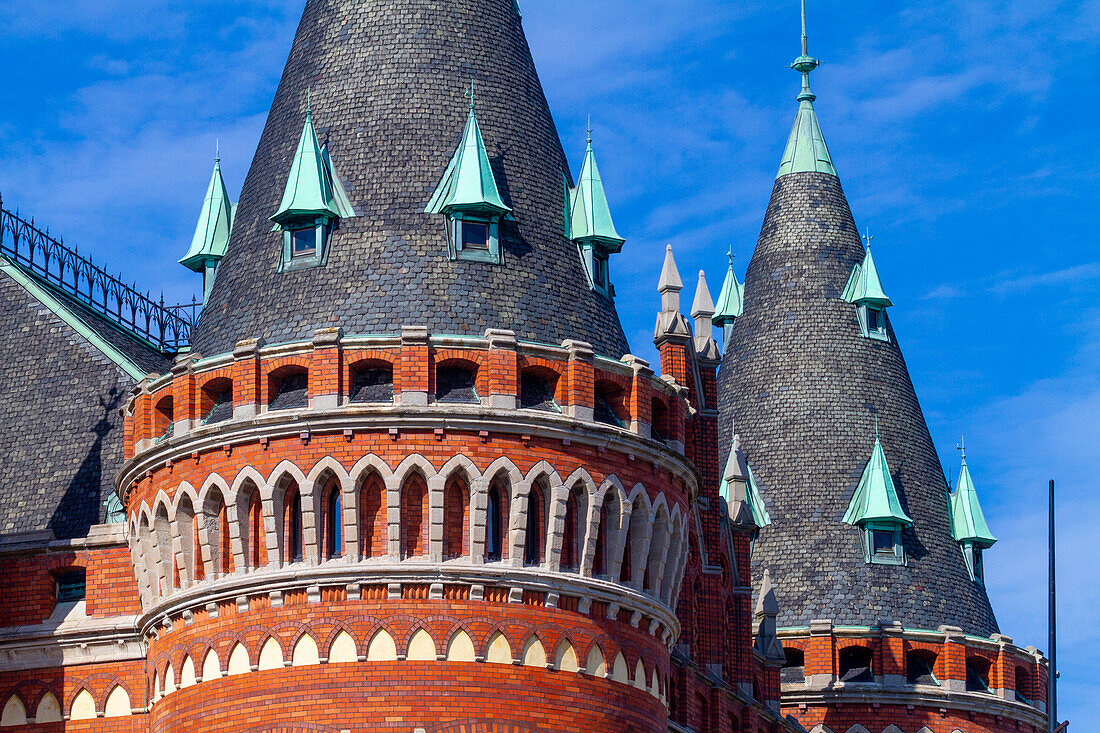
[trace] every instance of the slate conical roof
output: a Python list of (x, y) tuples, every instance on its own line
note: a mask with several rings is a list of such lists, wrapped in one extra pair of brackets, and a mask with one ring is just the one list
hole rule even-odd
[[(756, 575), (767, 566), (777, 581), (781, 627), (807, 626), (814, 619), (831, 619), (836, 626), (875, 626), (889, 619), (910, 628), (933, 629), (945, 624), (962, 627), (966, 632), (985, 636), (997, 632), (997, 624), (983, 587), (971, 580), (953, 535), (946, 482), (894, 331), (888, 322), (889, 341), (863, 337), (855, 306), (841, 297), (854, 266), (863, 262), (865, 252), (838, 176), (812, 169), (780, 175), (775, 183), (755, 252), (746, 273), (743, 314), (734, 322), (719, 376), (719, 398), (723, 431), (736, 421), (740, 441), (773, 523), (757, 539), (753, 560)], [(900, 507), (913, 523), (902, 531), (907, 566), (866, 564), (859, 529), (842, 521), (868, 462), (868, 436), (876, 416)], [(731, 436), (726, 431), (720, 445), (731, 446)]]
[[(229, 351), (241, 339), (260, 336), (271, 342), (310, 338), (317, 328), (339, 326), (347, 333), (394, 333), (404, 324), (426, 325), (435, 333), (481, 335), (486, 328), (512, 328), (520, 338), (556, 344), (567, 338), (590, 341), (598, 352), (617, 357), (629, 350), (612, 302), (589, 288), (578, 247), (565, 237), (562, 213), (566, 208), (562, 177), (572, 177), (536, 72), (513, 0), (461, 0), (425, 3), (421, 0), (309, 0), (241, 195), (228, 250), (193, 338), (194, 349), (208, 355)], [(424, 212), (454, 153), (469, 113), (464, 92), (473, 83), (477, 91), (477, 119), (501, 199), (516, 219), (500, 224), (504, 264), (449, 260), (443, 216)], [(271, 231), (301, 135), (309, 91), (316, 136), (334, 160), (357, 218), (340, 220), (323, 266), (279, 274), (280, 233)]]

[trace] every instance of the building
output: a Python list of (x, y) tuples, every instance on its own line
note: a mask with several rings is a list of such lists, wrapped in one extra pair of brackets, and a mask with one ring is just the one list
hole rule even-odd
[(184, 265), (203, 275), (203, 309), (153, 303), (15, 213), (0, 219), (0, 284), (12, 314), (2, 329), (5, 463), (27, 482), (0, 505), (0, 728), (58, 731), (405, 731), (409, 733), (903, 731), (982, 733), (1043, 730), (1045, 660), (999, 633), (982, 586), (981, 553), (993, 543), (967, 472), (950, 495), (885, 310), (890, 305), (869, 251), (864, 251), (818, 125), (807, 79), (816, 64), (803, 44), (801, 105), (744, 288), (731, 267), (716, 304), (700, 275), (688, 319), (681, 311), (682, 281), (670, 249), (659, 277), (658, 370), (631, 354), (614, 306), (614, 257), (623, 249), (590, 143), (574, 180), (541, 89), (513, 0), (308, 1), (239, 203), (230, 201), (217, 162)]

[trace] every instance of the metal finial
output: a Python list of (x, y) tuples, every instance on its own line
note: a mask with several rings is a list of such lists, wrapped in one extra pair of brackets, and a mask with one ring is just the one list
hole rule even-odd
[(803, 75), (802, 89), (798, 97), (798, 101), (814, 101), (817, 97), (810, 91), (809, 80), (809, 74), (822, 63), (808, 54), (808, 42), (805, 0), (801, 0), (801, 19), (802, 23), (801, 46), (802, 54), (789, 66)]
[(871, 248), (871, 242), (874, 238), (874, 236), (870, 234), (869, 228), (865, 229), (865, 234), (861, 237), (865, 244), (867, 250), (869, 251)]
[(220, 138), (216, 138), (216, 152), (215, 163), (220, 163)]
[(311, 107), (311, 85), (307, 89), (307, 116), (311, 116), (312, 112)]
[(874, 414), (875, 434), (876, 441), (880, 439), (879, 427), (879, 423), (877, 414), (878, 413)]
[(962, 459), (965, 463), (966, 457), (965, 440), (965, 436), (961, 434), (959, 444), (958, 442), (956, 446), (956, 450), (960, 450)]
[(801, 35), (802, 47), (802, 56), (808, 56), (808, 41), (806, 15), (806, 4), (805, 0), (801, 0), (801, 13), (802, 31)]
[(475, 82), (471, 79), (469, 87), (465, 91), (465, 96), (469, 98), (470, 102), (469, 107), (471, 111), (475, 110), (476, 106), (476, 101)]
[(587, 143), (590, 144), (592, 143), (592, 133), (593, 131), (591, 123), (591, 116), (589, 113), (588, 117), (587, 132)]

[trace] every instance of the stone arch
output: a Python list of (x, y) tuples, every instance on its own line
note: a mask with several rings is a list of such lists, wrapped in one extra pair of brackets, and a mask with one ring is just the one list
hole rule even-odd
[[(469, 557), (471, 553), (472, 521), (472, 478), (463, 465), (459, 464), (445, 474), (441, 500), (443, 523), (441, 530), (441, 544), (440, 553), (443, 560), (465, 557)], [(446, 465), (452, 466), (453, 459)]]
[(38, 702), (35, 713), (35, 722), (39, 724), (47, 722), (59, 722), (63, 720), (60, 702), (53, 692), (47, 691)]
[(248, 653), (246, 649), (242, 643), (238, 642), (233, 648), (229, 657), (227, 669), (227, 675), (230, 676), (247, 673), (251, 671), (251, 665)]
[(562, 480), (557, 470), (547, 460), (539, 460), (528, 472), (524, 480), (525, 483), (530, 484), (539, 479), (545, 480), (551, 488), (562, 485)]
[(141, 561), (149, 593), (150, 601), (165, 592), (159, 566), (159, 550), (156, 546), (153, 520), (148, 506), (142, 506), (140, 514), (138, 538), (140, 549)]
[(127, 691), (120, 685), (115, 685), (107, 697), (104, 708), (104, 718), (131, 716), (132, 712), (131, 700)]
[(579, 667), (578, 658), (574, 646), (566, 639), (562, 639), (557, 648), (555, 654), (555, 668), (564, 672), (579, 672)]
[(261, 671), (284, 668), (285, 664), (281, 646), (275, 637), (269, 635), (261, 647), (258, 659), (257, 670)]
[(647, 678), (643, 661), (639, 658), (635, 666), (633, 684), (636, 688), (644, 690), (647, 688)]
[(176, 495), (176, 504), (173, 514), (173, 553), (175, 560), (175, 570), (179, 577), (181, 587), (189, 587), (198, 577), (196, 562), (197, 531), (193, 495), (193, 491), (189, 486)]
[(370, 464), (356, 477), (358, 516), (359, 555), (364, 558), (385, 557), (388, 553), (388, 505), (386, 483), (384, 476)]
[(5, 703), (0, 718), (0, 726), (9, 727), (7, 726), (27, 725), (27, 712), (26, 707), (19, 695), (13, 693)]
[(617, 478), (610, 475), (604, 482), (595, 498), (594, 510), (591, 514), (593, 525), (590, 530), (593, 537), (590, 550), (593, 554), (589, 565), (592, 575), (601, 576), (618, 577), (622, 555), (622, 526), (626, 509), (626, 497)]
[(684, 534), (682, 518), (678, 506), (673, 509), (670, 519), (672, 525), (669, 534), (669, 546), (666, 553), (665, 570), (660, 581), (660, 599), (670, 606), (680, 582), (686, 556), (684, 545)]
[(203, 681), (207, 681), (220, 678), (221, 674), (220, 660), (216, 651), (214, 648), (210, 648), (205, 655), (201, 672)]
[(293, 648), (291, 666), (307, 666), (320, 664), (319, 653), (317, 644), (314, 638), (310, 634), (305, 633), (298, 639)]
[(341, 629), (333, 639), (329, 646), (327, 657), (328, 663), (339, 663), (354, 662), (358, 660), (357, 648), (353, 637), (345, 630)]
[(163, 681), (163, 692), (165, 696), (176, 691), (177, 687), (175, 674), (173, 666), (171, 662), (169, 662), (165, 670)]
[(87, 720), (96, 718), (96, 707), (94, 698), (86, 688), (82, 688), (75, 696), (70, 705), (69, 720)]
[(173, 557), (172, 523), (169, 517), (168, 502), (157, 500), (154, 512), (153, 526), (154, 542), (157, 554), (157, 565), (160, 582), (160, 595), (167, 595), (175, 585), (175, 577)]
[(886, 726), (882, 733), (905, 733), (902, 729), (896, 725), (891, 724)]
[(194, 661), (190, 655), (185, 655), (184, 659), (180, 669), (179, 690), (196, 684), (196, 673)]
[(484, 562), (494, 562), (509, 558), (511, 509), (514, 487), (511, 476), (518, 475), (518, 471), (508, 471), (503, 466), (499, 469), (485, 474), (486, 478), (482, 483), (486, 487), (483, 501), (479, 501), (475, 515), (475, 524), (484, 527), (483, 558)]
[(367, 661), (397, 661), (397, 653), (395, 641), (388, 631), (384, 629), (379, 629), (372, 637), (368, 643), (367, 654)]
[(522, 665), (527, 666), (545, 668), (547, 664), (547, 655), (541, 640), (533, 634), (525, 641), (522, 653)]
[(243, 568), (254, 569), (264, 566), (269, 562), (268, 538), (263, 499), (261, 488), (264, 484), (262, 479), (257, 483), (258, 472), (249, 467), (242, 470), (234, 484), (232, 492), (237, 521), (230, 526), (231, 542), (235, 531), (236, 539), (233, 543), (234, 562)]
[(598, 677), (604, 677), (608, 676), (608, 670), (604, 654), (601, 648), (598, 644), (593, 644), (590, 649), (586, 662), (585, 671), (587, 674)]
[(661, 588), (669, 545), (670, 521), (667, 505), (663, 493), (654, 504), (649, 545), (649, 551), (642, 586), (646, 592), (654, 596), (660, 596)]
[(468, 633), (462, 629), (458, 629), (451, 637), (448, 643), (446, 653), (446, 661), (471, 662), (475, 661), (475, 651), (473, 643)]
[(429, 633), (425, 628), (419, 627), (412, 635), (409, 639), (406, 649), (406, 659), (409, 661), (434, 661), (436, 658), (436, 647), (435, 642)]
[(513, 511), (516, 516), (513, 552), (513, 557), (522, 557), (523, 565), (536, 566), (542, 565), (547, 560), (547, 549), (549, 545), (551, 501), (553, 489), (543, 473), (530, 482), (524, 480), (522, 496), (519, 496)]
[(429, 550), (429, 531), (430, 521), (428, 487), (428, 476), (416, 469), (411, 469), (402, 476), (400, 487), (400, 517), (401, 559), (417, 558), (427, 555)]
[[(290, 460), (283, 460), (273, 470), (264, 489), (264, 514), (274, 517), (273, 525), (266, 522), (267, 534), (266, 539), (269, 555), (273, 555), (279, 563), (290, 563), (298, 560), (313, 559), (311, 546), (315, 540), (315, 529), (312, 525), (311, 488), (300, 468)], [(307, 537), (307, 527), (312, 528)]]
[[(306, 501), (305, 528), (307, 536), (311, 536), (310, 552), (315, 553), (314, 557), (327, 558), (343, 554), (351, 533), (345, 531), (344, 511), (351, 509), (351, 517), (355, 516), (354, 509), (356, 502), (354, 484), (341, 464), (330, 454), (317, 461), (307, 476), (304, 493)], [(353, 522), (348, 529), (355, 530), (357, 525)]]
[(867, 728), (860, 724), (855, 724), (848, 729), (846, 733), (871, 733)]
[(577, 474), (584, 470), (578, 468), (563, 487), (560, 514), (560, 530), (555, 531), (553, 539), (556, 544), (551, 549), (551, 553), (558, 558), (558, 569), (568, 572), (579, 572), (585, 555), (585, 545), (588, 537), (589, 513), (594, 487), (591, 477), (587, 477), (587, 482)]
[(228, 483), (217, 474), (211, 474), (206, 480), (197, 500), (198, 514), (198, 540), (205, 577), (211, 579), (229, 574), (234, 568), (230, 526), (229, 503), (226, 498), (230, 492)]
[(621, 583), (640, 589), (644, 575), (652, 529), (651, 518), (651, 504), (644, 486), (637, 484), (631, 492), (623, 509), (623, 546), (621, 555), (619, 579)]
[(514, 660), (509, 642), (502, 632), (497, 631), (493, 633), (488, 641), (486, 649), (486, 661), (491, 663), (512, 664)]

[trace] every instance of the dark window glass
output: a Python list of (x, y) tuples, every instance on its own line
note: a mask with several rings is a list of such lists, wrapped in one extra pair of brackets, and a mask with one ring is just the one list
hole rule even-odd
[(436, 401), (447, 403), (464, 403), (479, 404), (480, 400), (475, 388), (476, 380), (476, 371), (467, 368), (455, 366), (438, 367), (436, 382)]
[(608, 285), (608, 262), (606, 258), (596, 255), (593, 260), (595, 268), (594, 279), (596, 286), (602, 289), (606, 289)]
[(355, 371), (351, 397), (351, 403), (389, 403), (393, 401), (393, 377), (392, 370), (383, 368), (371, 368)]
[(290, 501), (289, 532), (288, 544), (290, 558), (293, 560), (301, 560), (303, 555), (302, 550), (303, 545), (302, 540), (303, 531), (302, 524), (301, 496), (296, 491)]
[(297, 230), (292, 232), (291, 257), (307, 256), (315, 254), (317, 247), (317, 227), (310, 227), (312, 228)]
[(538, 494), (533, 491), (529, 494), (527, 510), (527, 519), (524, 561), (525, 565), (536, 565), (540, 563), (541, 550), (540, 545), (541, 540), (540, 533), (541, 523), (540, 519), (541, 511)]
[(308, 374), (304, 372), (296, 372), (288, 375), (278, 382), (277, 390), (269, 406), (271, 410), (302, 408), (308, 406)]
[(784, 650), (786, 660), (780, 674), (781, 683), (803, 683), (805, 680), (805, 664), (804, 653), (801, 649), (789, 648)]
[(338, 557), (342, 551), (341, 497), (339, 491), (333, 491), (330, 495), (327, 509), (326, 548), (328, 557)]
[(839, 672), (840, 680), (844, 682), (874, 682), (872, 667), (873, 652), (868, 648), (855, 646), (841, 649), (839, 653)]
[(936, 656), (933, 652), (921, 650), (913, 650), (906, 657), (907, 680), (908, 684), (939, 685), (934, 673), (934, 668)]
[(975, 579), (979, 582), (984, 584), (983, 550), (978, 547), (974, 547), (972, 551), (973, 553), (974, 573)]
[(84, 569), (73, 569), (57, 576), (56, 583), (57, 599), (58, 603), (79, 601), (85, 599), (86, 583), (86, 574)]
[(520, 379), (520, 407), (527, 409), (537, 409), (551, 411), (559, 411), (554, 399), (553, 390), (549, 382), (540, 376), (533, 374), (523, 373)]
[(873, 308), (868, 308), (867, 313), (868, 331), (878, 331), (882, 329), (881, 320), (881, 311)]
[(487, 251), (489, 242), (489, 226), (487, 223), (468, 221), (464, 221), (461, 226), (462, 238), (462, 248)]
[(612, 407), (606, 395), (600, 391), (595, 395), (594, 414), (595, 421), (623, 428), (623, 424)]
[(890, 530), (873, 530), (873, 549), (875, 554), (880, 555), (895, 555), (895, 533)]
[(490, 561), (499, 561), (501, 557), (501, 505), (499, 491), (494, 488), (489, 491), (487, 511), (486, 544), (486, 559)]

